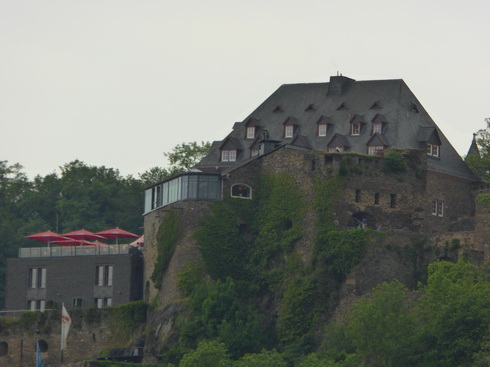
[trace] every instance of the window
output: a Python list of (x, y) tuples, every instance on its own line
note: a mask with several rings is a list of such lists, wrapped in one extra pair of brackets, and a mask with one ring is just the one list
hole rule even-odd
[(82, 306), (82, 298), (73, 298), (73, 308), (81, 308)]
[(242, 198), (251, 199), (252, 195), (252, 190), (250, 186), (243, 184), (236, 184), (232, 186), (231, 191), (231, 196), (235, 198)]
[(250, 149), (250, 156), (253, 157), (258, 156), (260, 153), (260, 149), (258, 148), (252, 148), (254, 149)]
[(382, 146), (368, 146), (368, 155), (380, 155), (383, 151), (384, 147)]
[(285, 125), (284, 130), (284, 137), (287, 138), (292, 138), (293, 136), (293, 125)]
[(98, 286), (112, 286), (113, 284), (113, 265), (97, 265), (96, 268), (96, 278), (95, 278), (97, 287)]
[(356, 136), (360, 135), (360, 124), (356, 123), (352, 124), (351, 125), (351, 134), (352, 136)]
[(376, 134), (381, 134), (382, 132), (382, 122), (373, 122), (372, 129), (372, 135)]
[(355, 202), (358, 203), (360, 202), (361, 198), (361, 190), (357, 189), (355, 191)]
[(317, 136), (322, 137), (323, 137), (327, 135), (327, 124), (320, 124), (319, 123), (318, 128)]
[(237, 151), (235, 150), (222, 150), (221, 155), (221, 161), (226, 162), (232, 162), (236, 161), (237, 153)]
[(97, 308), (99, 308), (108, 307), (112, 305), (112, 298), (108, 297), (110, 298), (96, 298), (95, 297), (94, 302)]
[(246, 138), (249, 139), (254, 139), (255, 137), (255, 126), (249, 126), (251, 127), (247, 127), (246, 134)]
[(439, 200), (433, 200), (432, 205), (432, 215), (440, 217), (443, 217), (444, 215), (444, 202)]
[(375, 205), (379, 205), (379, 199), (380, 195), (379, 193), (375, 193), (374, 198), (374, 203)]
[(46, 268), (30, 268), (29, 271), (29, 287), (32, 288), (46, 288)]
[(435, 157), (439, 157), (440, 155), (440, 149), (439, 145), (433, 144), (428, 143), (427, 146), (427, 155)]
[(330, 147), (328, 148), (328, 152), (344, 152), (344, 147), (342, 146), (337, 146), (335, 147)]
[(45, 301), (43, 300), (29, 300), (27, 306), (28, 310), (33, 311), (37, 311), (44, 312), (45, 308)]
[(390, 194), (390, 208), (395, 208), (396, 206), (396, 194)]

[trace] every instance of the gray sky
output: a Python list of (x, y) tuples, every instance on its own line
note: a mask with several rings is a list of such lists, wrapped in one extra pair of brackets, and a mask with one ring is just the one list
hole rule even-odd
[(87, 0), (0, 0), (0, 160), (22, 164), (30, 177), (56, 172), (60, 166), (77, 159), (89, 164), (117, 169), (124, 175), (143, 173), (151, 167), (166, 165), (163, 154), (182, 142), (220, 140), (230, 132), (234, 122), (242, 120), (283, 83), (326, 82), (338, 72), (357, 80), (382, 79), (403, 79), (461, 155), (467, 153), (473, 133), (484, 127), (484, 118), (490, 116), (490, 32), (488, 22), (490, 2), (486, 0), (453, 1), (413, 0), (409, 2), (393, 0), (249, 0), (245, 1)]

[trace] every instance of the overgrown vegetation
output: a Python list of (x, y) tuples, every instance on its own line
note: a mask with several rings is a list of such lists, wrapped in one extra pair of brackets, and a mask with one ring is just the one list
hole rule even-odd
[(405, 172), (407, 165), (407, 163), (402, 154), (402, 153), (396, 150), (389, 150), (384, 154), (383, 167), (383, 171), (390, 173), (396, 173)]
[[(308, 265), (293, 251), (294, 245), (305, 233), (305, 217), (307, 204), (292, 176), (285, 174), (263, 176), (252, 200), (231, 199), (211, 204), (212, 214), (205, 217), (195, 235), (203, 256), (203, 264), (188, 264), (187, 272), (181, 273), (179, 287), (187, 295), (191, 313), (185, 316), (181, 315), (177, 323), (180, 330), (180, 343), (168, 355), (194, 348), (200, 340), (214, 340), (223, 344), (230, 358), (245, 365), (242, 356), (248, 353), (247, 361), (262, 349), (278, 348), (282, 352), (281, 363), (291, 363), (315, 348), (315, 323), (323, 317), (340, 281), (361, 258), (370, 234), (370, 230), (360, 230), (341, 232), (333, 231), (332, 206), (338, 195), (342, 179), (338, 177), (316, 183), (314, 204), (317, 214), (315, 247), (313, 261)], [(278, 296), (271, 310), (254, 301), (268, 294)], [(212, 279), (207, 281), (203, 274), (208, 274)], [(277, 316), (270, 312), (277, 307)]]
[(141, 301), (135, 301), (125, 304), (109, 308), (110, 315), (109, 318), (109, 325), (111, 329), (111, 338), (121, 343), (129, 341), (133, 334), (138, 331), (138, 328), (146, 322), (148, 306), (148, 302)]
[(158, 253), (151, 278), (153, 281), (156, 288), (160, 289), (163, 275), (166, 270), (175, 250), (178, 241), (182, 234), (182, 221), (180, 212), (174, 210), (165, 214), (161, 224), (157, 236), (157, 249)]

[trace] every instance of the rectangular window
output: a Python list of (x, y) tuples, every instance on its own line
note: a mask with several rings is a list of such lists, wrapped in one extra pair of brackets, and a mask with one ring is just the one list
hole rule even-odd
[(113, 284), (113, 265), (97, 265), (96, 268), (96, 275), (95, 277), (97, 286), (112, 286)]
[(323, 137), (327, 135), (327, 125), (325, 124), (319, 124), (318, 127), (318, 135), (319, 137)]
[(432, 215), (440, 217), (443, 217), (444, 215), (444, 202), (439, 200), (433, 200), (432, 203)]
[(379, 193), (375, 193), (374, 198), (374, 203), (375, 205), (379, 205), (379, 197), (380, 197)]
[(112, 298), (95, 298), (94, 301), (94, 303), (98, 309), (100, 309), (104, 307), (108, 307), (112, 306)]
[(247, 139), (251, 139), (255, 138), (255, 127), (247, 127), (246, 133), (246, 137)]
[(357, 124), (351, 124), (351, 134), (352, 136), (356, 136), (360, 135), (360, 124), (356, 123)]
[(27, 306), (28, 310), (33, 311), (37, 311), (44, 312), (45, 310), (45, 301), (43, 300), (29, 300), (27, 304)]
[(236, 158), (237, 154), (236, 150), (222, 150), (221, 155), (221, 161), (226, 162), (232, 162), (236, 161)]
[(361, 198), (361, 190), (357, 189), (355, 191), (355, 202), (358, 203), (360, 202)]
[(30, 268), (29, 271), (29, 287), (32, 288), (46, 288), (46, 277), (47, 273), (46, 268)]
[(260, 150), (258, 149), (251, 149), (250, 152), (250, 156), (253, 157), (258, 156), (260, 152)]
[(373, 129), (372, 133), (373, 135), (377, 133), (380, 134), (382, 133), (382, 123), (378, 122), (377, 123), (373, 123)]
[(428, 142), (427, 147), (427, 155), (435, 157), (439, 157), (440, 156), (440, 152), (439, 145), (429, 144)]
[(293, 125), (285, 125), (284, 136), (286, 138), (292, 138), (293, 136)]
[(391, 194), (390, 197), (390, 206), (391, 208), (395, 208), (396, 206), (396, 194)]
[(368, 146), (368, 155), (378, 155), (382, 153), (384, 147), (382, 146)]
[(73, 298), (73, 308), (81, 308), (82, 306), (82, 298)]

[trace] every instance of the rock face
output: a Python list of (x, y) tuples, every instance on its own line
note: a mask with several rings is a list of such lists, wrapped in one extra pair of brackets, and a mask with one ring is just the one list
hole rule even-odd
[[(223, 197), (232, 196), (233, 185), (244, 185), (250, 188), (252, 197), (262, 174), (272, 175), (286, 173), (292, 176), (295, 184), (307, 201), (309, 209), (305, 216), (305, 234), (295, 245), (295, 250), (307, 264), (311, 258), (317, 217), (314, 208), (314, 186), (316, 182), (332, 178), (340, 173), (343, 183), (333, 202), (333, 224), (336, 230), (346, 230), (357, 226), (365, 218), (367, 227), (373, 229), (378, 225), (386, 235), (382, 241), (370, 244), (361, 263), (356, 266), (341, 287), (336, 310), (331, 314), (337, 318), (344, 309), (361, 296), (369, 293), (376, 284), (396, 278), (412, 288), (425, 279), (427, 265), (439, 258), (455, 260), (463, 254), (477, 263), (487, 260), (489, 252), (484, 238), (488, 238), (488, 226), (482, 225), (490, 219), (489, 214), (480, 208), (475, 209), (475, 196), (477, 192), (474, 182), (444, 176), (427, 170), (427, 156), (425, 150), (400, 151), (406, 169), (395, 172), (386, 167), (384, 158), (355, 154), (343, 154), (305, 151), (297, 148), (283, 147), (277, 150), (241, 165), (223, 174)], [(185, 263), (199, 261), (200, 253), (193, 235), (203, 215), (209, 212), (208, 202), (184, 201), (153, 211), (145, 216), (145, 299), (157, 305), (148, 318), (151, 326), (145, 351), (158, 353), (174, 344), (178, 337), (174, 325), (176, 317), (186, 309), (177, 286), (179, 273), (185, 270)], [(154, 288), (151, 278), (157, 253), (157, 233), (162, 220), (170, 211), (180, 211), (185, 224), (184, 233), (178, 244), (167, 269), (163, 275), (161, 289)], [(444, 206), (444, 212), (434, 211), (434, 202)]]

